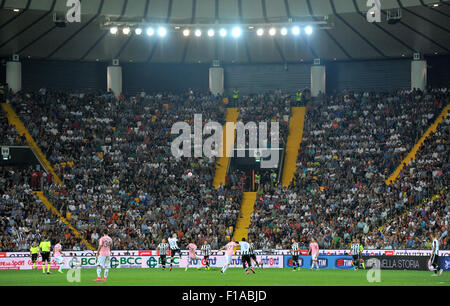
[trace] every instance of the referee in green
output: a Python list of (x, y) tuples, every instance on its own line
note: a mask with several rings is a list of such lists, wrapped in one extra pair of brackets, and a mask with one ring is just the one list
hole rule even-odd
[(36, 267), (36, 261), (38, 257), (39, 251), (39, 246), (37, 244), (36, 240), (34, 240), (30, 248), (31, 259), (33, 264), (32, 269), (35, 269)]
[(47, 236), (44, 236), (43, 240), (40, 242), (39, 249), (41, 254), (42, 260), (42, 268), (44, 274), (45, 272), (45, 263), (47, 263), (47, 274), (50, 274), (50, 252), (51, 244)]

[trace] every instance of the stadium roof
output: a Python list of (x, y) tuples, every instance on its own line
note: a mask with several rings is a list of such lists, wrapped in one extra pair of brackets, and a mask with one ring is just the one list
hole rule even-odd
[[(218, 59), (225, 63), (275, 63), (311, 61), (315, 58), (330, 60), (349, 60), (411, 57), (415, 51), (430, 55), (450, 54), (450, 1), (434, 0), (381, 0), (381, 23), (369, 23), (366, 19), (366, 0), (97, 0), (81, 1), (81, 22), (67, 23), (65, 27), (58, 27), (53, 20), (55, 11), (60, 19), (67, 13), (66, 0), (0, 0), (0, 56), (5, 57), (15, 53), (25, 58), (59, 60), (108, 61), (114, 58), (124, 61), (162, 63), (203, 63)], [(256, 36), (256, 28), (262, 26), (285, 26), (289, 29), (296, 24), (313, 26), (313, 33), (309, 36), (303, 32), (297, 36), (290, 35)], [(229, 27), (240, 24), (244, 29), (243, 35), (239, 38), (208, 37), (205, 32), (210, 26), (217, 31), (221, 27)], [(143, 33), (139, 36), (134, 33), (133, 26), (145, 26), (169, 23), (167, 37), (161, 38), (156, 34), (150, 37)], [(389, 11), (395, 12), (401, 6), (402, 18), (397, 24), (388, 24), (386, 18)], [(201, 37), (184, 37), (181, 31), (187, 27), (193, 32), (197, 27), (205, 30)], [(105, 25), (109, 23), (119, 25), (119, 34), (113, 35)], [(120, 25), (132, 25), (132, 30), (130, 35), (122, 34)]]

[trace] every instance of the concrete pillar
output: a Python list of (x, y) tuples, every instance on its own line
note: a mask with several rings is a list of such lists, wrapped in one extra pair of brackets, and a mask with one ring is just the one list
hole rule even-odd
[(411, 62), (411, 89), (415, 89), (414, 88), (418, 89), (423, 90), (426, 88), (427, 84), (427, 64), (425, 60), (414, 60), (412, 61)]
[(209, 88), (212, 93), (216, 95), (219, 94), (223, 94), (224, 88), (224, 69), (220, 67), (213, 67), (209, 68)]
[(108, 66), (107, 69), (107, 90), (111, 89), (114, 93), (117, 98), (122, 92), (122, 67), (120, 66)]
[(311, 96), (313, 97), (317, 97), (320, 90), (323, 94), (325, 93), (326, 79), (326, 70), (324, 65), (314, 65), (312, 66), (311, 67)]
[(15, 93), (21, 90), (22, 88), (22, 77), (21, 62), (17, 61), (8, 61), (6, 65), (6, 82), (11, 90)]

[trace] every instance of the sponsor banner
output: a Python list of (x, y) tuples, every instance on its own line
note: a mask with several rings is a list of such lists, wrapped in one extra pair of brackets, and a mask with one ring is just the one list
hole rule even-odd
[[(283, 268), (283, 256), (277, 255), (256, 255), (257, 261), (263, 263), (264, 268)], [(211, 267), (223, 267), (225, 264), (225, 256), (210, 256), (209, 258)], [(238, 267), (242, 268), (243, 266), (242, 259), (240, 255), (232, 256), (230, 267)], [(201, 267), (206, 266), (206, 263), (202, 256), (197, 259), (192, 260), (191, 267)], [(188, 256), (182, 256), (180, 263), (180, 267), (186, 267), (188, 258)]]
[[(361, 253), (364, 256), (400, 255), (409, 256), (431, 256), (431, 250), (365, 250)], [(111, 252), (112, 256), (158, 256), (160, 255), (158, 250), (113, 250)], [(96, 251), (86, 250), (81, 251), (63, 251), (65, 256), (92, 257), (96, 257)], [(281, 255), (291, 255), (291, 250), (256, 250), (255, 253), (257, 254), (270, 256)], [(324, 249), (319, 251), (319, 256), (332, 255), (338, 256), (345, 255), (350, 255), (351, 251), (349, 250), (332, 250)], [(0, 252), (0, 258), (5, 257), (30, 257), (30, 252)], [(441, 257), (450, 257), (450, 250), (446, 250), (438, 252)], [(216, 255), (218, 256), (223, 255), (223, 251), (211, 250), (211, 255)], [(309, 251), (305, 250), (300, 250), (301, 255), (307, 255)], [(188, 255), (188, 250), (181, 250), (182, 255)], [(236, 250), (236, 255), (240, 255), (240, 251)], [(167, 255), (169, 255), (169, 251), (167, 251)]]
[(372, 258), (378, 259), (380, 262), (380, 269), (393, 270), (421, 270), (425, 271), (429, 270), (428, 263), (430, 257), (424, 256), (388, 256), (385, 255), (381, 256), (363, 256), (363, 260), (365, 261), (366, 265), (366, 270), (372, 267), (366, 262)]
[[(346, 255), (338, 256), (330, 255), (332, 256), (324, 255), (319, 255), (318, 259), (319, 269), (348, 269), (353, 268), (352, 263), (352, 257)], [(299, 264), (300, 268), (312, 268), (312, 260), (311, 256), (307, 255), (299, 255)], [(292, 255), (284, 255), (284, 268), (293, 268)]]
[[(110, 256), (110, 268), (162, 268), (161, 256)], [(31, 258), (13, 258), (15, 257), (3, 258), (0, 257), (0, 270), (28, 270), (32, 269), (32, 263)], [(76, 267), (85, 268), (96, 268), (97, 261), (95, 256), (75, 256), (71, 257), (64, 257), (63, 269)], [(283, 256), (261, 255), (257, 255), (257, 261), (263, 263), (265, 268), (283, 268)], [(209, 256), (209, 262), (211, 267), (223, 267), (225, 264), (225, 256)], [(186, 267), (188, 256), (180, 256), (175, 256), (173, 260), (173, 268)], [(191, 262), (191, 267), (206, 267), (206, 262), (202, 255)], [(230, 267), (242, 267), (242, 263), (241, 256), (233, 256)], [(51, 269), (55, 269), (59, 268), (59, 264), (53, 259), (51, 259)], [(170, 265), (171, 259), (169, 255), (166, 259), (166, 268)], [(38, 268), (42, 264), (41, 259), (37, 260)]]
[(443, 269), (445, 271), (450, 271), (450, 257), (440, 257), (440, 265), (441, 269)]
[[(14, 258), (0, 257), (0, 270), (31, 270), (32, 268), (33, 262), (32, 264), (31, 258)], [(53, 259), (51, 259), (50, 266), (51, 269), (54, 269), (59, 268), (59, 264)], [(42, 262), (39, 258), (36, 262), (37, 266), (37, 268), (41, 269), (42, 267)]]

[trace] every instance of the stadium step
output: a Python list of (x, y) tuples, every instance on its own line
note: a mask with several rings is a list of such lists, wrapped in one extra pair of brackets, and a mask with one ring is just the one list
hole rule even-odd
[(63, 217), (59, 211), (53, 206), (45, 195), (41, 191), (38, 191), (34, 192), (42, 202), (47, 208), (49, 210), (55, 214), (68, 228), (74, 233), (75, 237), (79, 238), (90, 250), (95, 250), (91, 244), (86, 240), (81, 235), (67, 220), (67, 219)]
[[(225, 180), (227, 172), (229, 160), (229, 156), (231, 151), (234, 144), (235, 136), (235, 130), (234, 125), (237, 121), (239, 113), (239, 108), (226, 108), (226, 122), (223, 127), (222, 142), (220, 148), (222, 156), (217, 159), (213, 184), (217, 189), (220, 185), (221, 182), (224, 187), (225, 185)], [(233, 123), (233, 126), (229, 125), (227, 130), (227, 123)]]
[(447, 117), (447, 114), (450, 109), (450, 102), (442, 111), (440, 114), (425, 132), (423, 135), (397, 167), (393, 173), (386, 179), (385, 184), (389, 185), (397, 180), (400, 174), (400, 173), (404, 166), (409, 164), (411, 160), (414, 160), (417, 152), (425, 140), (430, 134), (432, 132), (436, 132), (437, 126), (441, 123), (443, 119)]
[(254, 204), (256, 200), (257, 192), (244, 192), (243, 195), (241, 204), (240, 213), (236, 224), (235, 229), (233, 236), (234, 241), (240, 241), (243, 237), (247, 238), (248, 234), (248, 229), (250, 225), (251, 221), (251, 215), (254, 209)]
[(291, 116), (289, 122), (289, 133), (286, 144), (285, 153), (285, 159), (283, 165), (283, 169), (281, 181), (283, 186), (288, 187), (293, 179), (296, 168), (296, 164), (298, 153), (302, 139), (303, 134), (304, 122), (306, 111), (306, 107), (292, 107), (292, 111)]
[(2, 103), (1, 105), (5, 113), (10, 124), (14, 125), (18, 131), (19, 135), (25, 135), (28, 144), (34, 151), (44, 166), (47, 172), (50, 172), (53, 176), (55, 183), (62, 185), (62, 181), (60, 179), (56, 174), (52, 167), (36, 143), (31, 135), (13, 109), (10, 104)]

